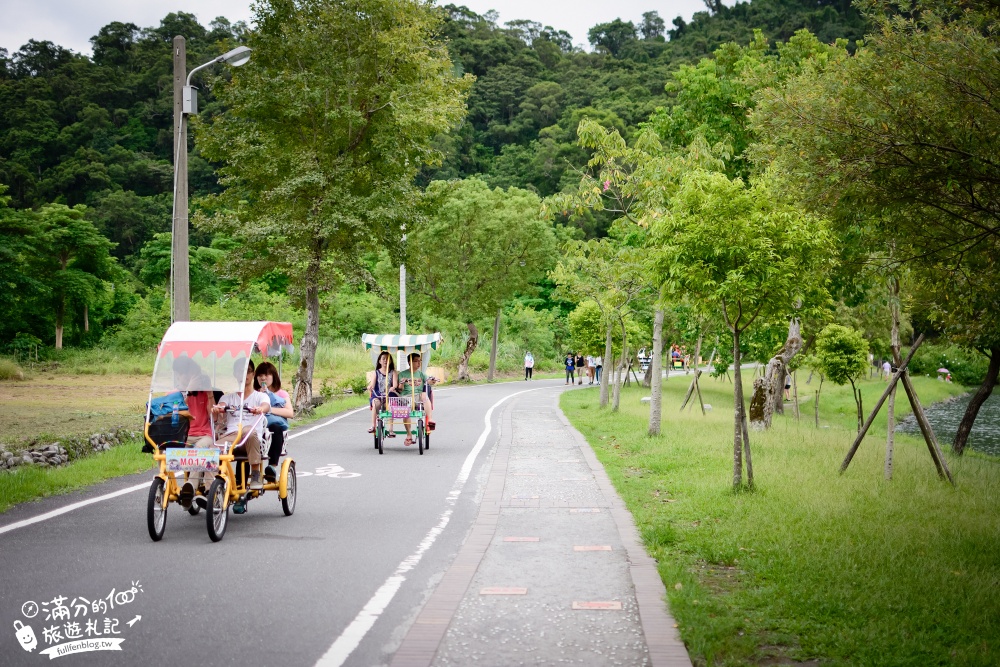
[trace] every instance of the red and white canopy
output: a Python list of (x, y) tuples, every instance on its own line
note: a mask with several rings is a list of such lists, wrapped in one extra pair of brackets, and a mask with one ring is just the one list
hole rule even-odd
[(248, 360), (255, 349), (266, 356), (279, 355), (283, 346), (291, 345), (293, 338), (292, 324), (285, 322), (258, 321), (254, 322), (174, 322), (166, 332), (160, 344), (151, 388), (152, 392), (220, 390), (227, 392), (241, 390)]

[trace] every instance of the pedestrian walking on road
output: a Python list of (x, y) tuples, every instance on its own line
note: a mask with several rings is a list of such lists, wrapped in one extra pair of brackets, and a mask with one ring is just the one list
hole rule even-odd
[(600, 385), (603, 366), (603, 359), (600, 355), (594, 359), (595, 369), (595, 378), (597, 383)]
[(582, 384), (583, 375), (584, 371), (584, 365), (585, 363), (583, 355), (577, 354), (574, 361), (577, 378), (577, 384)]
[(525, 379), (527, 381), (531, 379), (533, 370), (534, 360), (532, 353), (529, 350), (524, 357)]
[(574, 380), (575, 362), (575, 358), (572, 352), (571, 352), (566, 355), (565, 362), (566, 380), (565, 385), (573, 384)]

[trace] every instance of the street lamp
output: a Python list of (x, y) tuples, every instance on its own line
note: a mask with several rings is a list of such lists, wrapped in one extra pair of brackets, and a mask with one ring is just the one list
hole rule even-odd
[(198, 113), (196, 87), (191, 86), (191, 78), (195, 72), (218, 63), (224, 63), (236, 67), (243, 65), (250, 59), (251, 49), (245, 46), (240, 46), (186, 73), (186, 39), (182, 36), (176, 36), (173, 41), (174, 53), (174, 169), (171, 269), (171, 293), (172, 321), (186, 321), (190, 319), (190, 300), (188, 246), (188, 197), (187, 156), (187, 116)]

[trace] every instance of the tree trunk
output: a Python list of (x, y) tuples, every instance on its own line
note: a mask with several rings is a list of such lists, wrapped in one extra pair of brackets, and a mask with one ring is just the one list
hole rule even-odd
[[(754, 485), (752, 459), (751, 455), (747, 421), (746, 407), (742, 404), (741, 409), (742, 414), (741, 419), (741, 426), (743, 446), (743, 451), (745, 459), (747, 486), (752, 488)], [(741, 393), (741, 402), (742, 400), (742, 391)]]
[(617, 371), (612, 396), (612, 411), (617, 413), (620, 403), (620, 397), (622, 381), (621, 373), (627, 373), (627, 333), (623, 319), (620, 319), (623, 333), (623, 342), (622, 353), (620, 361), (617, 365)]
[(792, 373), (792, 385), (793, 407), (794, 416), (797, 421), (800, 419), (800, 412), (798, 400), (797, 389), (797, 371)]
[(983, 382), (971, 400), (957, 430), (952, 446), (955, 453), (961, 455), (964, 451), (970, 433), (981, 407), (990, 396), (1000, 373), (1000, 347), (994, 347), (990, 349), (988, 370)]
[(498, 341), (500, 322), (502, 310), (498, 309), (495, 320), (493, 330), (493, 336), (491, 348), (490, 362), (487, 381), (489, 382), (493, 382), (495, 373)]
[(820, 396), (823, 380), (823, 376), (824, 375), (820, 374), (820, 381), (819, 386), (816, 391), (815, 398), (814, 410), (815, 418), (815, 427), (819, 429), (819, 404)]
[(799, 320), (794, 318), (790, 321), (788, 335), (785, 344), (772, 358), (768, 363), (763, 376), (754, 380), (754, 392), (749, 409), (750, 426), (756, 430), (761, 430), (770, 428), (776, 403), (780, 403), (783, 399), (783, 389), (788, 365), (792, 358), (802, 349), (801, 326)]
[(603, 359), (603, 364), (601, 381), (600, 386), (600, 407), (607, 407), (609, 400), (609, 376), (613, 376), (613, 366), (612, 325), (610, 321), (607, 325), (605, 353)]
[[(294, 401), (295, 413), (312, 410), (312, 386), (316, 353), (318, 344), (319, 312), (320, 305), (319, 296), (319, 287), (316, 281), (310, 275), (306, 290), (307, 325), (300, 346), (300, 364), (295, 377)], [(317, 271), (319, 266), (318, 260), (314, 265)]]
[(64, 304), (60, 303), (56, 310), (55, 335), (55, 349), (60, 350), (63, 346), (63, 325), (64, 311), (65, 309)]
[(83, 307), (83, 311), (84, 331), (89, 333), (89, 306), (85, 303)]
[(468, 370), (468, 361), (478, 345), (479, 333), (477, 328), (474, 323), (470, 321), (467, 325), (469, 332), (469, 337), (463, 355), (459, 361), (457, 377), (457, 381), (471, 381)]
[(742, 419), (743, 397), (740, 363), (740, 344), (739, 339), (740, 335), (738, 330), (733, 329), (734, 371), (734, 424), (733, 487), (737, 488), (742, 485)]
[(651, 374), (650, 383), (651, 393), (648, 435), (657, 437), (660, 433), (662, 397), (662, 334), (664, 315), (663, 309), (656, 309), (654, 318), (652, 359), (650, 364)]
[(896, 387), (894, 386), (891, 391), (888, 399), (887, 410), (887, 430), (886, 451), (884, 467), (884, 476), (886, 480), (891, 480), (893, 475), (894, 451), (894, 441), (895, 419), (894, 410)]
[(852, 388), (852, 393), (856, 406), (856, 422), (857, 432), (860, 432), (863, 422), (862, 409), (860, 391), (855, 385), (853, 379), (849, 378)]

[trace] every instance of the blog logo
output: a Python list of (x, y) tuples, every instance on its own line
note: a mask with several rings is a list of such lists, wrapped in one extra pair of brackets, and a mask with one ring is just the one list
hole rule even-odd
[(37, 639), (31, 626), (24, 625), (20, 620), (15, 620), (14, 625), (17, 639), (23, 649), (29, 652), (33, 651), (37, 646)]

